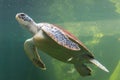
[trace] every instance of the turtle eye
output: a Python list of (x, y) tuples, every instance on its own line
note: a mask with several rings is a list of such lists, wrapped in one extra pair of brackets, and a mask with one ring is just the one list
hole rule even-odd
[(19, 18), (25, 21), (30, 22), (33, 20), (27, 15), (23, 13), (20, 13), (18, 16)]
[(26, 15), (22, 13), (21, 15), (22, 17)]
[(26, 15), (23, 13), (22, 13), (17, 17), (24, 19)]

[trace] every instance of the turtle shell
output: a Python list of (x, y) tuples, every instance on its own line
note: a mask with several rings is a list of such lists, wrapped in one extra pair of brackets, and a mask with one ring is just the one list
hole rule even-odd
[(45, 24), (42, 28), (43, 31), (56, 42), (60, 45), (71, 50), (80, 50), (79, 45), (71, 40), (69, 38), (65, 33), (64, 31), (54, 25), (50, 24)]
[(78, 51), (82, 50), (81, 51), (87, 55), (88, 53), (89, 57), (94, 58), (94, 56), (84, 44), (77, 38), (73, 35), (67, 31), (56, 25), (47, 23), (44, 23), (44, 25), (42, 25), (41, 29), (51, 38), (57, 43), (62, 46), (70, 50)]

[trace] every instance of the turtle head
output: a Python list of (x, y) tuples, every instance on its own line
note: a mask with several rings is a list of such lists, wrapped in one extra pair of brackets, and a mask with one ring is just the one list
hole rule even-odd
[(36, 24), (33, 19), (26, 14), (24, 13), (17, 13), (16, 15), (16, 19), (18, 22), (19, 23), (25, 28), (27, 29), (34, 34), (37, 32), (37, 28)]
[(16, 20), (21, 24), (24, 26), (28, 26), (32, 24), (33, 24), (34, 20), (33, 22), (33, 19), (26, 14), (24, 13), (19, 13), (17, 14), (16, 15)]

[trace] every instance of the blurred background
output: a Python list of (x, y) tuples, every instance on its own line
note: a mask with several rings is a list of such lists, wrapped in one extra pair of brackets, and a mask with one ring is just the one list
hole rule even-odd
[[(0, 80), (120, 80), (120, 26), (120, 0), (0, 0)], [(52, 58), (49, 56), (40, 52), (41, 57), (45, 63), (47, 67), (47, 71), (43, 71), (35, 67), (28, 58), (25, 53), (23, 47), (24, 41), (29, 38), (32, 37), (26, 30), (22, 29), (15, 19), (15, 15), (20, 12), (23, 12), (28, 14), (29, 15), (37, 22), (47, 22), (61, 26), (69, 31), (79, 38), (94, 54), (97, 59), (98, 60), (109, 69), (110, 73), (107, 73), (99, 69), (95, 66), (92, 66), (93, 71), (93, 75), (88, 77), (81, 77), (74, 69), (73, 65), (68, 64), (64, 63)]]

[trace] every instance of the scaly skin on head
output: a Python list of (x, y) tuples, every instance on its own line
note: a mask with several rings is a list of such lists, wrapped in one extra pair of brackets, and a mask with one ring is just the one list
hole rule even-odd
[(32, 18), (27, 15), (28, 14), (22, 13), (17, 13), (16, 15), (16, 19), (19, 23), (20, 24), (29, 31), (33, 34), (36, 34), (38, 30), (38, 26), (37, 25)]

